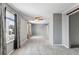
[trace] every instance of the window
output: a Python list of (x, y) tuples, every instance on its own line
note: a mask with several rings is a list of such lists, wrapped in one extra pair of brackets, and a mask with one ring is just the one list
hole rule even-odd
[(6, 11), (6, 41), (13, 40), (14, 40), (15, 36), (15, 15), (11, 13), (7, 10)]

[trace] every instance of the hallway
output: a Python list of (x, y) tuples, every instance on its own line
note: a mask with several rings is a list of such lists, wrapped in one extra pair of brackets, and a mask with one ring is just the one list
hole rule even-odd
[(52, 49), (52, 47), (48, 42), (48, 40), (44, 39), (37, 39), (33, 38), (29, 40), (27, 40), (26, 44), (25, 44), (20, 48), (14, 51), (16, 52), (12, 53), (12, 55), (75, 55), (73, 54), (78, 55), (79, 55), (79, 48), (74, 48), (68, 49), (64, 47), (58, 47), (54, 46)]

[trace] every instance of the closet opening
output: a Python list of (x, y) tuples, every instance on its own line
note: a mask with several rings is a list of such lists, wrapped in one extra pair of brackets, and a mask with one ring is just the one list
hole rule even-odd
[(70, 48), (78, 48), (79, 46), (79, 8), (77, 9), (76, 9), (73, 11), (67, 14), (68, 16), (69, 14), (69, 38)]

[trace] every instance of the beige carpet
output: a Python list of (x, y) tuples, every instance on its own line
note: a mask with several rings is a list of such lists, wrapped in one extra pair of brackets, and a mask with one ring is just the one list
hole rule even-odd
[(44, 39), (30, 39), (32, 40), (27, 40), (26, 44), (24, 45), (19, 49), (18, 49), (13, 53), (11, 54), (14, 55), (78, 55), (79, 53), (79, 48), (76, 48), (68, 49), (62, 46), (63, 47), (52, 47), (48, 40)]

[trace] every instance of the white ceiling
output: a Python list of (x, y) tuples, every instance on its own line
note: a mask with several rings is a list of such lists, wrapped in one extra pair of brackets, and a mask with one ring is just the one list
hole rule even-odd
[(10, 4), (15, 7), (22, 12), (31, 16), (45, 16), (49, 15), (53, 13), (61, 13), (72, 7), (72, 6), (76, 4), (74, 3), (12, 3), (14, 4)]

